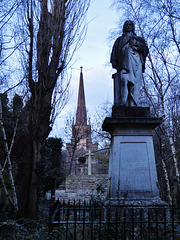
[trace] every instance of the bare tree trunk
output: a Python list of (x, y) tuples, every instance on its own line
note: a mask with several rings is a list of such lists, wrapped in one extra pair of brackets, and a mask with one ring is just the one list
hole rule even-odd
[(172, 151), (173, 164), (176, 178), (178, 185), (179, 191), (180, 189), (180, 176), (178, 168), (176, 153), (176, 152), (173, 140), (169, 130), (169, 127), (165, 118), (165, 113), (164, 104), (162, 104), (163, 118), (163, 122), (165, 126), (165, 131), (167, 135), (170, 145), (171, 153)]
[(41, 157), (40, 153), (41, 145), (36, 143), (37, 142), (33, 141), (33, 159), (31, 173), (30, 186), (29, 191), (28, 208), (28, 216), (32, 217), (36, 216), (37, 210), (38, 192), (38, 178), (36, 170), (37, 164), (37, 163), (41, 161)]
[(164, 161), (164, 160), (163, 156), (161, 159), (162, 165), (163, 170), (166, 183), (167, 194), (168, 200), (169, 203), (172, 204), (172, 200), (171, 193), (170, 184), (167, 170), (166, 165)]
[(2, 172), (3, 172), (2, 169), (1, 163), (0, 165), (0, 177), (3, 188), (6, 195), (10, 203), (14, 206), (13, 201), (10, 196), (6, 187), (6, 184), (5, 184)]
[[(9, 175), (11, 186), (13, 197), (13, 203), (15, 211), (19, 212), (17, 211), (19, 210), (18, 207), (18, 203), (16, 191), (14, 180), (12, 172), (12, 166), (10, 156), (10, 151), (8, 146), (6, 134), (3, 124), (2, 115), (2, 107), (1, 96), (0, 99), (0, 121), (1, 129), (3, 134), (5, 149), (7, 157), (8, 169)], [(2, 171), (1, 172), (2, 174)]]

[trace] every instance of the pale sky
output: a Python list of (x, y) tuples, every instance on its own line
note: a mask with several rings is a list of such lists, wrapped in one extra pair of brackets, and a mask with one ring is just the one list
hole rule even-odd
[(84, 42), (80, 49), (76, 53), (74, 57), (75, 64), (73, 65), (71, 82), (70, 87), (73, 93), (68, 103), (58, 118), (53, 128), (51, 135), (63, 138), (63, 132), (64, 124), (67, 114), (76, 110), (77, 105), (78, 91), (80, 71), (80, 67), (83, 66), (83, 73), (85, 93), (86, 103), (86, 107), (88, 111), (89, 116), (95, 112), (98, 106), (107, 100), (107, 99), (112, 102), (113, 96), (113, 82), (111, 76), (114, 72), (109, 61), (112, 47), (113, 41), (108, 40), (109, 35), (113, 28), (116, 28), (117, 26), (118, 17), (116, 12), (111, 6), (111, 1), (105, 0), (93, 0), (87, 15), (87, 20), (89, 23), (86, 37)]

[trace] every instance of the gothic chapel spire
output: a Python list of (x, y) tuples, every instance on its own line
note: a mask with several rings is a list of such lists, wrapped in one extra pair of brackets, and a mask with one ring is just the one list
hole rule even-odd
[[(92, 142), (91, 133), (91, 124), (89, 119), (88, 124), (87, 123), (87, 116), (85, 100), (84, 84), (83, 79), (82, 67), (81, 66), (80, 71), (79, 88), (78, 97), (77, 108), (75, 125), (73, 119), (72, 128), (72, 132), (71, 143), (67, 143), (66, 145), (67, 155), (67, 165), (69, 170), (69, 174), (73, 174), (74, 175), (78, 174), (80, 175), (84, 174), (88, 174), (88, 165), (86, 159), (86, 153), (90, 152), (94, 152), (98, 151), (98, 144)], [(95, 164), (96, 160), (94, 159), (91, 164)]]
[(84, 86), (83, 77), (82, 68), (81, 66), (80, 76), (79, 85), (78, 100), (76, 116), (76, 125), (87, 125), (87, 117), (86, 108), (85, 99)]

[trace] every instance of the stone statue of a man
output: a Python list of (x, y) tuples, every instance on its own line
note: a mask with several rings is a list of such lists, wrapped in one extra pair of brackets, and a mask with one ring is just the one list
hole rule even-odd
[(117, 73), (113, 74), (114, 82), (114, 106), (127, 106), (129, 107), (138, 105), (138, 101), (141, 84), (142, 78), (142, 74), (145, 68), (145, 60), (147, 55), (149, 51), (144, 39), (136, 35), (134, 31), (135, 27), (133, 21), (128, 20), (124, 23), (123, 30), (123, 35), (116, 39), (112, 51), (111, 55), (111, 59), (112, 67), (117, 69)]

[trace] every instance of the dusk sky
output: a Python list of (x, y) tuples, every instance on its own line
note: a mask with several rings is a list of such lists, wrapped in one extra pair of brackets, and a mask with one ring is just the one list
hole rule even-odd
[(81, 65), (83, 67), (84, 87), (85, 89), (86, 105), (88, 112), (88, 116), (92, 115), (96, 111), (97, 107), (108, 99), (108, 100), (112, 102), (113, 94), (113, 82), (111, 76), (115, 70), (113, 70), (109, 61), (110, 59), (110, 55), (113, 43), (114, 40), (108, 39), (110, 33), (113, 29), (117, 27), (118, 16), (114, 8), (111, 7), (111, 1), (93, 0), (87, 15), (87, 20), (89, 23), (86, 38), (81, 47), (76, 53), (74, 57), (75, 64), (73, 66), (72, 73), (72, 77), (70, 86), (72, 95), (68, 103), (63, 111), (58, 118), (54, 126), (53, 130), (51, 134), (57, 137), (62, 137), (63, 132), (64, 124), (66, 117), (69, 112), (75, 112), (77, 105), (78, 87), (79, 83), (80, 69)]

